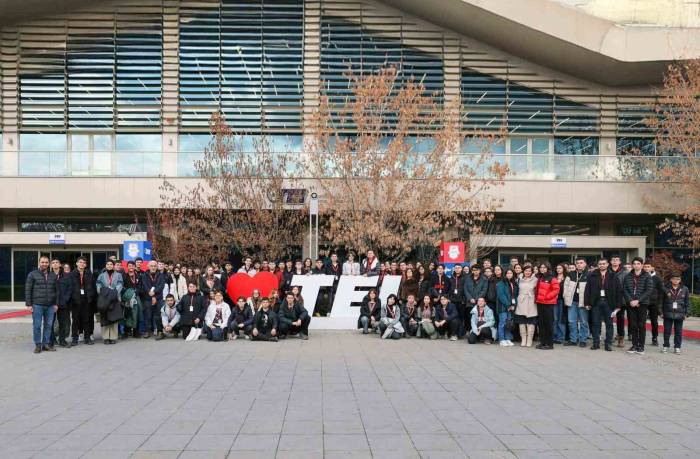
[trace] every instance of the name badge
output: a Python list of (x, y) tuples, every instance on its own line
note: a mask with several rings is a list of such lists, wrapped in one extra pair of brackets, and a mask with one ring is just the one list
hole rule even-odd
[(514, 305), (515, 305), (516, 301), (514, 298), (512, 299), (511, 300), (511, 304)]
[(85, 290), (83, 289), (81, 289), (80, 292), (81, 295), (85, 295)]
[(601, 297), (605, 297), (606, 296), (605, 294), (605, 290), (603, 289), (600, 290), (600, 295)]
[(189, 309), (190, 312), (193, 312), (193, 306), (190, 306)]
[(672, 307), (674, 309), (678, 309), (678, 304), (677, 302), (673, 302)]
[(458, 293), (458, 289), (455, 289), (454, 292), (455, 295), (459, 294)]
[(580, 288), (577, 288), (576, 291), (576, 293), (580, 295)]

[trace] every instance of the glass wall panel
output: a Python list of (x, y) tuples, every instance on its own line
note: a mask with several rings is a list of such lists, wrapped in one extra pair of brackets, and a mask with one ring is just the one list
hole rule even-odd
[(25, 283), (28, 273), (37, 268), (38, 266), (38, 252), (34, 250), (32, 251), (14, 251), (14, 269), (13, 273), (14, 287), (14, 300), (23, 302), (25, 298)]
[(23, 176), (61, 176), (67, 174), (67, 136), (64, 134), (20, 134), (19, 174)]
[(0, 247), (0, 301), (11, 301), (11, 282), (12, 278), (11, 259), (12, 252), (10, 247)]
[(116, 175), (123, 176), (156, 176), (161, 173), (162, 143), (162, 137), (158, 134), (116, 134)]

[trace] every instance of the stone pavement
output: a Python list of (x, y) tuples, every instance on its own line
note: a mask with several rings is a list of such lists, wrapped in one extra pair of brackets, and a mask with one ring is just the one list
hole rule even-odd
[(618, 348), (612, 353), (560, 347), (552, 351), (421, 340), (382, 341), (350, 332), (314, 332), (308, 342), (294, 339), (276, 343), (235, 342), (231, 343), (131, 340), (110, 347), (98, 344), (33, 356), (29, 325), (0, 322), (0, 457), (181, 458), (197, 457), (264, 458), (366, 458), (555, 457), (592, 458), (700, 457), (700, 344), (687, 341), (681, 356), (663, 355), (649, 347), (646, 356), (628, 355)]

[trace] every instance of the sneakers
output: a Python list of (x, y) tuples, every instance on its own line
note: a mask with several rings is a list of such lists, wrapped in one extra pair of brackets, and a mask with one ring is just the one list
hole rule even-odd
[(270, 341), (273, 342), (278, 342), (278, 337), (276, 336), (274, 336), (270, 338)]
[(251, 340), (251, 337), (249, 335), (245, 334), (243, 335), (246, 340)]
[(155, 339), (157, 341), (162, 340), (166, 338), (166, 336), (163, 332), (159, 332)]
[(582, 341), (579, 343), (579, 347), (583, 348), (587, 347), (587, 345), (586, 341)]
[(493, 341), (490, 339), (485, 339), (483, 343), (488, 345), (493, 344)]
[(84, 339), (84, 343), (87, 345), (93, 345), (95, 344), (93, 340), (89, 337), (87, 337)]
[(449, 340), (452, 341), (457, 341), (457, 336), (454, 335), (450, 337)]
[(658, 339), (656, 338), (652, 338), (652, 345), (654, 346), (658, 346)]
[(611, 352), (613, 350), (611, 346), (612, 345), (605, 344), (605, 351)]
[(660, 348), (660, 352), (666, 354), (664, 353), (668, 353), (669, 349), (669, 347), (664, 346)]
[(589, 348), (592, 350), (599, 350), (600, 348), (600, 347), (599, 343), (593, 343), (593, 345)]
[(504, 347), (508, 347), (509, 345), (507, 341), (508, 340), (502, 340), (499, 342), (499, 346)]
[(304, 340), (309, 340), (308, 335), (304, 334), (305, 333), (300, 333), (298, 336), (298, 338)]
[(636, 353), (636, 354), (640, 355), (644, 355), (645, 353), (645, 352), (644, 348), (639, 348), (635, 351)]
[(71, 342), (71, 347), (79, 346), (78, 345), (79, 341), (78, 338), (73, 338)]
[(36, 345), (34, 350), (33, 353), (38, 354), (40, 354), (42, 351), (42, 347), (38, 345)]
[(629, 354), (635, 354), (636, 352), (636, 348), (633, 346), (629, 348), (626, 352)]
[(681, 354), (681, 348), (675, 348), (674, 350), (674, 354), (679, 355)]
[(565, 342), (564, 342), (563, 346), (576, 346), (577, 344), (575, 342), (567, 341)]

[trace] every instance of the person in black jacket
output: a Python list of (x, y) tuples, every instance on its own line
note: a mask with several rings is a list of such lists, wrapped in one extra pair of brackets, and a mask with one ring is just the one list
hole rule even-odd
[[(129, 316), (133, 317), (133, 320), (125, 320), (124, 331), (123, 329), (122, 339), (126, 339), (130, 336), (137, 338), (141, 337), (139, 326), (143, 324), (143, 305), (141, 304), (142, 294), (141, 282), (142, 280), (142, 273), (138, 270), (134, 261), (128, 261), (126, 272), (122, 273), (124, 285), (124, 293), (131, 288), (138, 296), (140, 306), (135, 307), (135, 309), (126, 313)], [(133, 329), (125, 324), (133, 322), (136, 325)]]
[(293, 335), (298, 334), (298, 337), (304, 340), (308, 340), (308, 329), (310, 321), (310, 317), (307, 310), (300, 304), (296, 302), (293, 294), (290, 292), (286, 294), (285, 301), (279, 306), (278, 315), (279, 339), (285, 339), (289, 334)]
[(66, 264), (64, 268), (58, 259), (53, 259), (51, 263), (51, 270), (56, 275), (57, 281), (56, 289), (57, 297), (57, 304), (58, 308), (54, 317), (54, 324), (58, 321), (58, 340), (55, 335), (54, 325), (51, 328), (51, 346), (55, 346), (57, 341), (60, 347), (69, 348), (70, 344), (66, 341), (70, 333), (70, 311), (68, 305), (70, 298), (70, 285), (68, 276), (70, 273), (70, 266)]
[(402, 308), (400, 319), (405, 332), (403, 336), (407, 338), (417, 335), (418, 325), (420, 321), (420, 317), (418, 315), (418, 304), (414, 295), (411, 292)]
[(374, 330), (378, 328), (378, 325), (381, 318), (381, 302), (378, 297), (377, 290), (373, 288), (368, 291), (368, 294), (363, 299), (360, 309), (360, 315), (358, 319), (357, 327), (363, 329), (363, 334), (369, 334), (369, 328)]
[(241, 332), (245, 338), (245, 339), (249, 339), (253, 328), (253, 323), (254, 317), (251, 306), (247, 304), (245, 297), (239, 296), (235, 306), (231, 311), (228, 328), (230, 331), (230, 340), (236, 340)]
[(163, 328), (160, 313), (163, 303), (163, 291), (166, 283), (165, 276), (163, 272), (158, 271), (158, 264), (154, 259), (148, 262), (148, 271), (142, 273), (141, 290), (142, 294), (141, 296), (144, 312), (145, 332), (143, 338), (150, 338), (155, 328), (159, 336), (162, 332)]
[(653, 263), (650, 259), (647, 259), (643, 266), (644, 271), (650, 274), (653, 284), (652, 292), (649, 300), (648, 315), (649, 320), (651, 323), (652, 345), (658, 346), (658, 340), (659, 328), (658, 319), (662, 311), (665, 292), (664, 283), (660, 276), (655, 271)]
[(72, 333), (72, 346), (77, 346), (81, 330), (84, 337), (84, 343), (90, 345), (94, 344), (91, 338), (94, 330), (94, 315), (92, 309), (92, 305), (96, 299), (96, 294), (95, 279), (92, 273), (87, 267), (87, 259), (84, 257), (79, 257), (76, 262), (77, 268), (70, 273), (70, 298), (72, 325), (71, 329)]
[(633, 270), (626, 275), (623, 281), (623, 296), (628, 308), (629, 328), (629, 332), (632, 338), (632, 345), (627, 352), (643, 355), (644, 353), (645, 338), (646, 332), (645, 328), (648, 304), (654, 287), (651, 276), (642, 269), (643, 261), (640, 257), (635, 257), (632, 262)]
[(39, 262), (39, 269), (31, 271), (27, 277), (25, 285), (25, 303), (32, 313), (33, 329), (33, 337), (35, 345), (34, 353), (40, 353), (43, 351), (56, 351), (51, 342), (51, 331), (54, 315), (57, 310), (57, 296), (56, 292), (57, 280), (55, 273), (49, 269), (49, 259), (45, 256), (41, 256)]
[(610, 257), (610, 270), (618, 283), (620, 294), (618, 306), (616, 308), (617, 312), (616, 317), (617, 338), (616, 336), (617, 347), (623, 347), (624, 343), (625, 329), (625, 314), (626, 306), (622, 298), (623, 280), (626, 273), (625, 269), (623, 267), (620, 255), (614, 255)]
[(442, 294), (439, 299), (440, 303), (435, 312), (435, 316), (434, 325), (439, 335), (445, 338), (449, 337), (450, 340), (454, 341), (458, 340), (457, 333), (459, 326), (459, 318), (455, 305), (449, 301), (449, 296), (446, 294)]
[(689, 289), (681, 284), (681, 273), (675, 272), (670, 275), (670, 284), (667, 288), (663, 297), (664, 338), (664, 343), (661, 352), (666, 354), (670, 346), (670, 336), (673, 327), (674, 335), (674, 350), (675, 354), (681, 354), (681, 349), (683, 321), (689, 309)]
[(452, 275), (450, 279), (449, 290), (449, 295), (450, 301), (454, 304), (457, 309), (459, 317), (459, 323), (458, 336), (462, 337), (466, 335), (466, 331), (467, 327), (466, 323), (469, 319), (469, 315), (466, 310), (464, 292), (464, 283), (465, 275), (463, 270), (461, 264), (455, 264)]
[(589, 275), (584, 292), (584, 305), (591, 308), (592, 318), (593, 322), (592, 333), (593, 343), (590, 349), (595, 350), (600, 349), (601, 322), (605, 321), (605, 331), (606, 333), (604, 347), (606, 351), (612, 351), (613, 329), (612, 316), (616, 314), (619, 301), (619, 282), (613, 273), (608, 270), (609, 264), (607, 258), (601, 258), (598, 262), (598, 269), (594, 271)]
[(177, 306), (180, 316), (180, 324), (182, 328), (182, 338), (186, 339), (192, 328), (202, 328), (204, 322), (204, 318), (209, 304), (209, 299), (204, 297), (198, 290), (197, 284), (191, 280), (188, 284), (188, 293), (183, 296)]
[(256, 341), (270, 341), (277, 342), (278, 340), (277, 334), (278, 322), (277, 316), (274, 311), (270, 308), (270, 304), (269, 299), (265, 297), (261, 301), (261, 307), (255, 314), (253, 322), (252, 339)]

